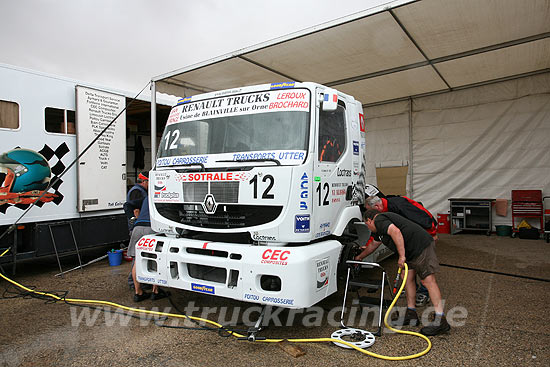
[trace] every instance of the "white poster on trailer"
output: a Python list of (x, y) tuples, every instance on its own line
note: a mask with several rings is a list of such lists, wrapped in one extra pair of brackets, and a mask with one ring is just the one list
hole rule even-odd
[[(121, 208), (125, 201), (126, 191), (126, 116), (124, 111), (116, 120), (88, 150), (80, 159), (78, 163), (78, 211), (83, 212)], [(125, 97), (120, 95), (76, 85), (77, 148), (79, 154), (102, 132), (125, 107)]]

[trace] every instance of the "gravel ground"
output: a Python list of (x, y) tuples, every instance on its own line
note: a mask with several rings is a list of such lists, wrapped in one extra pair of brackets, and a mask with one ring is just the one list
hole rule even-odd
[[(6, 281), (0, 280), (0, 289), (3, 293), (0, 303), (0, 366), (63, 366), (84, 365), (107, 366), (212, 366), (224, 365), (287, 366), (337, 366), (367, 363), (375, 366), (390, 363), (324, 342), (298, 344), (307, 354), (296, 358), (283, 351), (277, 344), (240, 341), (224, 332), (160, 327), (149, 317), (131, 317), (121, 311), (114, 313), (26, 297), (14, 297), (13, 290)], [(521, 365), (546, 366), (550, 364), (550, 327), (545, 307), (550, 300), (547, 281), (526, 278), (550, 279), (550, 246), (543, 241), (514, 239), (504, 237), (462, 234), (457, 236), (442, 235), (436, 249), (442, 266), (438, 279), (448, 316), (452, 314), (464, 325), (453, 327), (450, 333), (432, 338), (433, 350), (419, 359), (395, 363), (400, 365), (445, 366), (472, 366), (485, 365), (514, 366)], [(130, 263), (110, 268), (106, 259), (60, 278), (53, 276), (59, 272), (54, 258), (18, 264), (17, 276), (12, 276), (9, 267), (3, 266), (10, 277), (26, 286), (59, 294), (67, 291), (69, 298), (106, 300), (133, 307), (173, 312), (195, 306), (190, 315), (228, 322), (235, 317), (239, 322), (256, 319), (258, 312), (256, 305), (173, 289), (171, 299), (134, 303), (126, 282)], [(307, 338), (328, 337), (338, 328), (333, 324), (339, 320), (339, 309), (343, 294), (338, 292), (306, 312), (290, 314), (287, 310), (275, 314), (285, 325), (289, 319), (294, 318), (290, 326), (278, 326), (272, 322), (260, 335), (275, 338)], [(415, 337), (385, 333), (369, 350), (376, 353), (391, 355), (404, 355), (422, 351), (425, 341)], [(178, 319), (156, 321), (166, 326), (198, 326)], [(393, 280), (395, 272), (396, 257), (382, 262)], [(461, 269), (453, 266), (469, 267), (522, 276), (518, 277)], [(360, 324), (366, 329), (376, 331), (370, 318)], [(63, 268), (68, 269), (74, 266), (70, 258), (63, 258)], [(309, 326), (308, 322), (319, 320), (323, 311), (324, 316), (318, 326)], [(85, 262), (103, 254), (86, 253)], [(245, 325), (237, 323), (235, 329), (247, 329)], [(404, 306), (404, 297), (398, 303)], [(360, 313), (355, 320), (360, 323)], [(419, 308), (419, 315), (426, 310)]]

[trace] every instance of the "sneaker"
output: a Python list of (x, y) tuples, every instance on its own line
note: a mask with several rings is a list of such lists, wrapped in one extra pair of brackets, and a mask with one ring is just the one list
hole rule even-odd
[(144, 292), (140, 295), (136, 294), (135, 293), (133, 298), (134, 302), (140, 302), (146, 299), (150, 298), (150, 294)]
[(430, 303), (430, 299), (429, 295), (418, 293), (416, 296), (415, 303), (417, 307), (422, 307), (428, 304), (429, 301)]
[(150, 297), (152, 301), (153, 300), (158, 300), (170, 296), (170, 292), (165, 291), (159, 288), (158, 293), (152, 293)]
[(412, 309), (407, 308), (404, 316), (404, 318), (401, 312), (399, 315), (394, 314), (394, 317), (392, 317), (392, 326), (402, 326), (406, 325), (415, 326), (419, 324), (419, 321), (418, 316), (415, 310), (410, 310)]
[(420, 333), (427, 336), (433, 336), (448, 332), (450, 331), (451, 327), (448, 323), (445, 316), (441, 317), (442, 318), (436, 317), (436, 318), (431, 326), (427, 326), (421, 329)]

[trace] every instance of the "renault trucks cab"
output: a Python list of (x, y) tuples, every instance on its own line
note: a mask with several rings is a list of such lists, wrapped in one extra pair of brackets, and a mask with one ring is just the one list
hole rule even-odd
[(182, 98), (171, 111), (160, 143), (155, 167), (150, 174), (149, 200), (152, 228), (157, 234), (143, 237), (136, 245), (138, 281), (264, 304), (293, 308), (309, 307), (336, 291), (337, 268), (347, 244), (354, 239), (349, 230), (353, 222), (361, 221), (360, 206), (364, 203), (365, 169), (365, 130), (361, 103), (350, 96), (318, 84), (293, 82), (251, 86)]

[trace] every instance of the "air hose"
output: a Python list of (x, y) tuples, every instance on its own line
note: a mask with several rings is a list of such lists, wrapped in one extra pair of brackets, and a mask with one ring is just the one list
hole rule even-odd
[[(389, 315), (405, 285), (405, 281), (403, 281), (397, 294), (394, 298), (384, 317), (384, 323), (387, 328), (397, 333), (411, 335), (424, 339), (428, 345), (423, 351), (415, 354), (403, 356), (387, 356), (371, 352), (360, 348), (351, 343), (339, 339), (329, 338), (301, 338), (279, 339), (271, 339), (255, 340), (258, 342), (277, 343), (286, 341), (293, 343), (328, 342), (343, 344), (360, 352), (376, 358), (387, 360), (405, 360), (417, 358), (422, 356), (429, 352), (431, 348), (431, 343), (428, 337), (416, 332), (402, 330), (396, 329), (390, 326), (387, 321)], [(101, 305), (114, 307), (129, 311), (152, 315), (171, 317), (199, 321), (215, 326), (238, 338), (243, 338), (245, 336), (224, 328), (223, 325), (207, 319), (179, 314), (133, 308), (108, 301), (58, 297), (60, 296), (46, 292), (35, 291), (7, 277), (0, 272), (0, 277), (17, 287), (31, 293), (45, 297), (49, 297), (57, 301), (61, 301), (89, 305)], [(406, 263), (404, 265), (404, 279), (407, 280), (408, 271), (408, 267)], [(11, 247), (3, 252), (0, 257), (4, 256), (11, 248)]]

